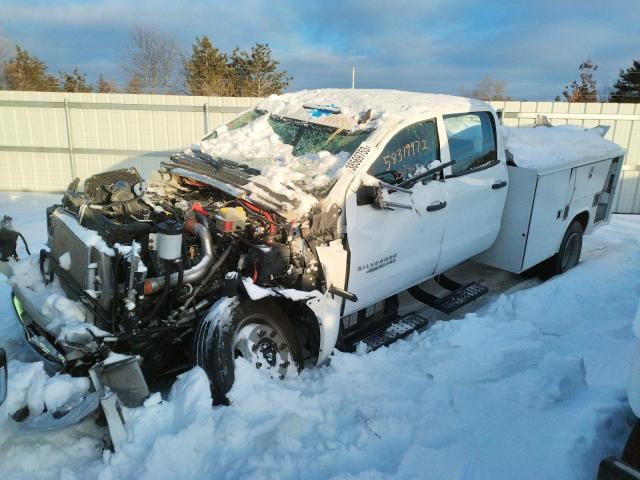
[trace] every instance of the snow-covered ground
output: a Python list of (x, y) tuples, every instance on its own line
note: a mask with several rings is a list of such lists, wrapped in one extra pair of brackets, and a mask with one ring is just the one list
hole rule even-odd
[[(155, 393), (142, 408), (125, 411), (129, 440), (121, 453), (102, 453), (103, 430), (89, 421), (69, 431), (39, 436), (21, 436), (6, 414), (23, 404), (55, 404), (86, 386), (65, 377), (47, 380), (32, 354), (22, 346), (21, 333), (14, 318), (6, 280), (0, 280), (0, 342), (11, 354), (10, 397), (0, 411), (0, 477), (4, 479), (121, 479), (262, 478), (345, 479), (420, 478), (436, 479), (593, 478), (600, 458), (620, 452), (631, 418), (624, 391), (635, 341), (631, 327), (640, 294), (640, 216), (615, 216), (611, 225), (586, 238), (581, 264), (566, 274), (543, 283), (529, 280), (487, 300), (474, 312), (447, 322), (434, 322), (426, 331), (372, 353), (335, 354), (329, 367), (304, 371), (299, 377), (283, 382), (269, 381), (248, 365), (239, 365), (240, 373), (231, 394), (232, 406), (212, 408), (206, 374), (195, 368), (180, 377), (165, 400)], [(0, 212), (14, 216), (14, 224), (30, 241), (34, 253), (46, 239), (44, 207), (58, 200), (59, 196), (0, 193)]]

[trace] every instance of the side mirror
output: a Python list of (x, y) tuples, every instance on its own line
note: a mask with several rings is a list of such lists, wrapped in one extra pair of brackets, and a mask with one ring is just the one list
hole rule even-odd
[(389, 195), (388, 194), (396, 191), (404, 194), (411, 195), (413, 190), (388, 184), (384, 182), (380, 182), (378, 186), (362, 185), (356, 192), (356, 205), (370, 205), (376, 209), (385, 210), (393, 210), (397, 208), (413, 210), (414, 206), (407, 204), (394, 202), (389, 200)]
[(368, 185), (361, 185), (359, 189), (356, 192), (356, 203), (358, 206), (363, 205), (375, 205), (377, 200), (379, 196), (379, 187)]
[(6, 353), (4, 349), (0, 348), (0, 406), (4, 403), (7, 395), (8, 377), (7, 360)]

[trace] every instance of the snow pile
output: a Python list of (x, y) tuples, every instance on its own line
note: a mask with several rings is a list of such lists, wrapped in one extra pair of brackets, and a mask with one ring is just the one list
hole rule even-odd
[[(46, 435), (30, 440), (20, 438), (0, 409), (0, 470), (5, 478), (31, 480), (41, 478), (88, 479), (261, 478), (350, 479), (423, 478), (427, 479), (488, 478), (592, 478), (600, 459), (620, 452), (631, 418), (624, 394), (635, 339), (632, 328), (640, 291), (640, 217), (615, 216), (610, 225), (585, 238), (583, 260), (574, 270), (537, 286), (502, 295), (463, 319), (432, 323), (426, 331), (372, 353), (335, 354), (329, 367), (304, 370), (301, 375), (283, 382), (269, 380), (251, 365), (239, 359), (237, 381), (230, 393), (231, 406), (212, 408), (208, 380), (199, 367), (180, 376), (165, 399), (156, 393), (140, 408), (123, 410), (129, 438), (122, 451), (110, 456), (101, 452), (100, 432), (89, 422), (63, 433)], [(38, 390), (38, 367), (14, 363), (10, 389), (11, 405), (27, 403), (30, 389)], [(12, 316), (11, 305), (1, 304), (0, 344), (21, 334)], [(83, 391), (80, 385), (62, 387), (71, 393)], [(8, 294), (8, 286), (0, 281), (0, 293)], [(12, 359), (22, 354), (12, 346)]]
[(43, 362), (25, 363), (18, 361), (10, 361), (8, 366), (10, 387), (6, 402), (0, 409), (0, 418), (4, 419), (8, 415), (12, 414), (27, 405), (30, 414), (39, 415), (46, 410), (51, 410), (64, 405), (74, 398), (88, 391), (90, 384), (89, 378), (74, 378), (65, 374), (61, 374), (49, 377), (44, 370)]
[(624, 155), (624, 150), (618, 145), (601, 137), (598, 133), (578, 127), (573, 128), (559, 127), (503, 127), (502, 131), (506, 149), (512, 153), (516, 164), (521, 167), (534, 169), (547, 172), (575, 166), (599, 160), (613, 158)]
[[(46, 326), (47, 330), (59, 339), (82, 343), (84, 339), (88, 339), (87, 328), (95, 335), (100, 336), (108, 335), (107, 333), (95, 326), (86, 322), (86, 311), (82, 304), (68, 299), (56, 276), (53, 282), (45, 284), (39, 270), (39, 259), (35, 254), (19, 262), (11, 261), (12, 275), (9, 280), (9, 284), (18, 288), (28, 293), (30, 302), (40, 307), (40, 311), (49, 321)], [(11, 319), (15, 315), (12, 310)]]

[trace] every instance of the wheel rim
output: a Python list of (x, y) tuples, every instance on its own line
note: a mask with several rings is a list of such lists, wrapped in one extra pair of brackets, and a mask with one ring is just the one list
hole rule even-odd
[(274, 378), (283, 379), (293, 372), (294, 367), (290, 349), (283, 333), (278, 326), (270, 323), (250, 323), (241, 327), (236, 333), (234, 340), (234, 353), (236, 358), (241, 357), (252, 364), (259, 370), (264, 371)]
[(561, 258), (561, 269), (563, 272), (573, 267), (578, 263), (579, 253), (579, 247), (580, 235), (577, 233), (572, 233), (567, 240), (567, 242)]

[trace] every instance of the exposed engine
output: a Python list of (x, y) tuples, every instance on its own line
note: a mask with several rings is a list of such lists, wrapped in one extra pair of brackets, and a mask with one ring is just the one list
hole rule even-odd
[[(47, 212), (50, 251), (41, 252), (41, 272), (51, 282), (55, 273), (69, 296), (84, 302), (93, 316), (89, 321), (113, 335), (100, 341), (110, 343), (109, 350), (139, 353), (145, 359), (143, 364), (155, 374), (174, 372), (180, 368), (174, 354), (176, 344), (187, 344), (199, 319), (219, 297), (236, 295), (244, 277), (263, 287), (284, 287), (308, 291), (323, 287), (317, 260), (310, 245), (306, 225), (288, 221), (277, 213), (244, 198), (237, 198), (194, 180), (174, 175), (165, 170), (163, 182), (147, 185), (134, 168), (98, 174), (86, 180), (83, 192), (78, 192), (78, 181), (70, 186), (60, 205), (51, 206)], [(184, 364), (189, 363), (185, 349)]]

